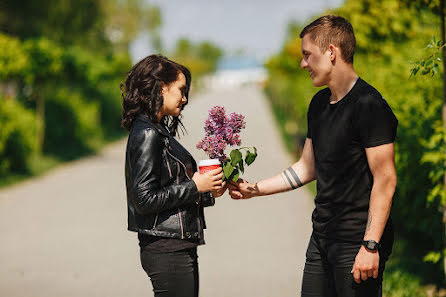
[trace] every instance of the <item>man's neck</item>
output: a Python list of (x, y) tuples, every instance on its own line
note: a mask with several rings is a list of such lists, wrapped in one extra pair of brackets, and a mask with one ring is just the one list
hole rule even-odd
[(331, 94), (330, 103), (335, 103), (339, 101), (352, 89), (358, 78), (358, 76), (355, 72), (352, 66), (340, 70), (333, 73), (333, 77), (327, 86), (330, 88)]

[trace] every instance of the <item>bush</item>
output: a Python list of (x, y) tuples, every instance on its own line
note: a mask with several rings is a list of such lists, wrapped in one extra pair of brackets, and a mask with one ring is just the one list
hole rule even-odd
[(81, 95), (73, 90), (60, 88), (53, 93), (48, 93), (46, 97), (45, 118), (45, 134), (43, 148), (45, 153), (58, 155), (64, 159), (72, 159), (77, 156), (93, 152), (98, 149), (102, 141), (102, 131), (99, 122), (99, 104), (92, 102), (85, 102), (81, 97)]
[(30, 160), (34, 155), (38, 153), (37, 138), (38, 131), (41, 127), (41, 124), (33, 113), (25, 108), (18, 102), (13, 99), (0, 98), (0, 121), (1, 125), (0, 134), (0, 177), (4, 177), (13, 174), (26, 174), (30, 172)]
[(427, 296), (420, 284), (420, 280), (415, 276), (401, 270), (395, 270), (384, 273), (383, 290), (383, 295), (386, 297), (427, 297)]
[(28, 56), (25, 51), (22, 45), (18, 39), (2, 34), (0, 34), (0, 79), (2, 80), (9, 79), (23, 75), (26, 73), (28, 62)]

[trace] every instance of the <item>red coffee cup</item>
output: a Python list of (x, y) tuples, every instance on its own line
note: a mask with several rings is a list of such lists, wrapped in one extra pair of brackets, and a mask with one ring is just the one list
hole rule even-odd
[(220, 167), (220, 163), (219, 159), (208, 159), (206, 160), (201, 160), (198, 162), (199, 172), (201, 174), (203, 174), (209, 171), (216, 169)]

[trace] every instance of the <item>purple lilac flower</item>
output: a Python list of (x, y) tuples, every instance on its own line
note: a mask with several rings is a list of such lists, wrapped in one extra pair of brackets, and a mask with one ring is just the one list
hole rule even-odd
[(241, 129), (244, 129), (246, 125), (246, 123), (244, 120), (244, 116), (233, 112), (227, 116), (227, 119), (226, 124), (232, 128), (235, 134), (236, 133), (240, 133)]
[(217, 158), (222, 162), (227, 159), (227, 157), (224, 152), (225, 149), (227, 145), (225, 140), (222, 135), (210, 135), (212, 136), (207, 136), (197, 144), (197, 148), (202, 149), (208, 154), (211, 159), (215, 159)]
[(241, 144), (241, 140), (239, 134), (241, 130), (245, 128), (246, 124), (244, 120), (244, 116), (240, 114), (234, 113), (227, 115), (224, 107), (216, 106), (209, 110), (209, 117), (206, 119), (204, 127), (205, 133), (205, 138), (200, 141), (197, 145), (197, 148), (202, 149), (208, 154), (210, 158), (217, 158), (224, 162), (227, 158), (224, 152), (227, 145), (233, 146), (235, 145), (239, 146)]

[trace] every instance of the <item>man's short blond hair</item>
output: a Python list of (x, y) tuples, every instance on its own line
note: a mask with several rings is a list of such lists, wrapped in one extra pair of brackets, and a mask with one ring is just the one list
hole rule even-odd
[(356, 43), (356, 41), (352, 25), (343, 17), (332, 15), (327, 15), (317, 19), (305, 27), (300, 34), (301, 39), (308, 34), (311, 40), (316, 43), (322, 52), (325, 52), (328, 48), (330, 44), (332, 44), (340, 48), (343, 60), (348, 63), (353, 64), (353, 59)]

